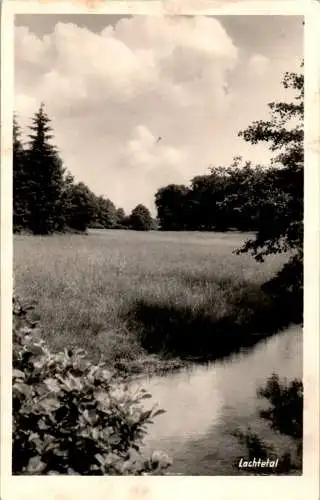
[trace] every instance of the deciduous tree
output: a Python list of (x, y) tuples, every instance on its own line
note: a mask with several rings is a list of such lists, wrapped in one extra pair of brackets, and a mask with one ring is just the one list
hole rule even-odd
[(155, 196), (155, 202), (157, 209), (161, 230), (180, 230), (185, 229), (187, 200), (189, 189), (183, 185), (171, 184), (158, 190)]
[[(304, 135), (303, 127), (304, 107), (304, 79), (302, 74), (286, 73), (283, 82), (285, 88), (294, 92), (292, 102), (274, 102), (269, 104), (271, 118), (267, 121), (256, 121), (245, 130), (239, 133), (246, 141), (255, 144), (262, 142), (268, 143), (271, 151), (275, 153), (271, 168), (264, 180), (264, 187), (259, 200), (257, 198), (259, 213), (259, 229), (256, 238), (247, 242), (242, 251), (252, 252), (257, 260), (262, 260), (267, 255), (292, 250), (302, 257), (303, 235), (303, 181), (304, 149), (303, 145)], [(248, 203), (252, 202), (249, 198)]]
[(153, 228), (154, 222), (151, 215), (149, 210), (143, 205), (139, 203), (132, 211), (130, 217), (130, 227), (135, 230), (146, 231), (150, 230)]
[(302, 321), (303, 307), (303, 232), (304, 130), (303, 126), (304, 110), (304, 74), (286, 73), (283, 82), (284, 88), (293, 93), (290, 101), (269, 103), (271, 118), (267, 121), (256, 121), (240, 134), (246, 141), (255, 144), (262, 142), (268, 143), (271, 151), (275, 153), (271, 168), (267, 174), (258, 203), (259, 216), (258, 221), (258, 231), (255, 238), (248, 241), (238, 253), (251, 252), (258, 261), (263, 261), (266, 255), (285, 252), (291, 252), (291, 258), (275, 278), (265, 284), (265, 289), (282, 300), (284, 309), (290, 310), (294, 320), (298, 322)]

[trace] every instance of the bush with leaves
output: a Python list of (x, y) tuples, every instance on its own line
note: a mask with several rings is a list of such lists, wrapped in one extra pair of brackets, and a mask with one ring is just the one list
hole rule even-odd
[(52, 475), (56, 474), (99, 475), (161, 475), (170, 464), (170, 459), (161, 452), (154, 452), (148, 460), (143, 457), (143, 439), (147, 432), (145, 427), (152, 422), (154, 417), (164, 412), (164, 410), (153, 408), (149, 410), (145, 409), (143, 400), (152, 396), (142, 389), (132, 392), (124, 381), (119, 381), (106, 368), (103, 363), (95, 365), (86, 359), (85, 353), (80, 350), (52, 353), (42, 338), (43, 333), (37, 322), (32, 320), (31, 314), (15, 298), (13, 304), (13, 474), (25, 474)]

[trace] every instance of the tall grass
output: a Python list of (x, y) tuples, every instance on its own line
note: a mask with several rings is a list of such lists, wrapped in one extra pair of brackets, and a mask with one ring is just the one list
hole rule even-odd
[(248, 255), (235, 256), (232, 251), (242, 245), (245, 236), (237, 233), (166, 233), (160, 232), (140, 233), (128, 231), (93, 231), (86, 235), (63, 235), (47, 237), (14, 236), (14, 267), (16, 292), (25, 300), (34, 300), (48, 340), (53, 348), (79, 346), (87, 350), (94, 359), (102, 356), (108, 360), (135, 359), (144, 356), (147, 351), (178, 356), (217, 356), (224, 355), (242, 345), (249, 345), (257, 340), (256, 334), (274, 331), (280, 326), (274, 306), (260, 289), (260, 285), (276, 273), (285, 261), (285, 256), (272, 256), (263, 264), (258, 264)]

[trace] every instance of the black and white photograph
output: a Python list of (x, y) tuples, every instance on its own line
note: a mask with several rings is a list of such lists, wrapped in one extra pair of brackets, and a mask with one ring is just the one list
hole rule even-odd
[(200, 15), (184, 14), (166, 15), (89, 13), (21, 13), (14, 16), (13, 40), (12, 179), (13, 286), (12, 299), (12, 476), (302, 476), (304, 471), (304, 394), (303, 371), (304, 315), (304, 205), (305, 19), (303, 15)]

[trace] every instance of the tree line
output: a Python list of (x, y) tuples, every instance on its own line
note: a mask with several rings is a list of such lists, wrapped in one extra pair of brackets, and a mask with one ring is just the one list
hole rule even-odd
[(117, 208), (110, 199), (95, 194), (82, 182), (76, 182), (73, 176), (65, 169), (58, 150), (52, 143), (53, 136), (49, 118), (42, 103), (37, 112), (33, 115), (27, 141), (23, 142), (21, 138), (21, 129), (15, 114), (13, 122), (13, 226), (14, 232), (28, 231), (36, 235), (47, 235), (52, 233), (69, 231), (82, 232), (89, 228), (122, 229), (134, 229), (141, 230), (152, 229), (155, 223), (149, 211), (144, 205), (140, 204), (132, 210), (131, 214), (126, 215), (123, 208)]
[[(191, 181), (189, 186), (183, 185), (171, 184), (158, 190), (155, 198), (158, 214), (160, 229), (167, 231), (173, 230), (178, 231), (184, 230), (199, 231), (224, 231), (232, 229), (243, 231), (258, 231), (261, 222), (261, 218), (257, 204), (257, 200), (263, 198), (263, 192), (266, 185), (271, 182), (275, 172), (275, 168), (252, 165), (249, 161), (243, 165), (241, 157), (235, 157), (231, 166), (224, 167), (220, 166), (210, 168), (209, 174), (194, 177)], [(251, 200), (250, 205), (247, 200)]]

